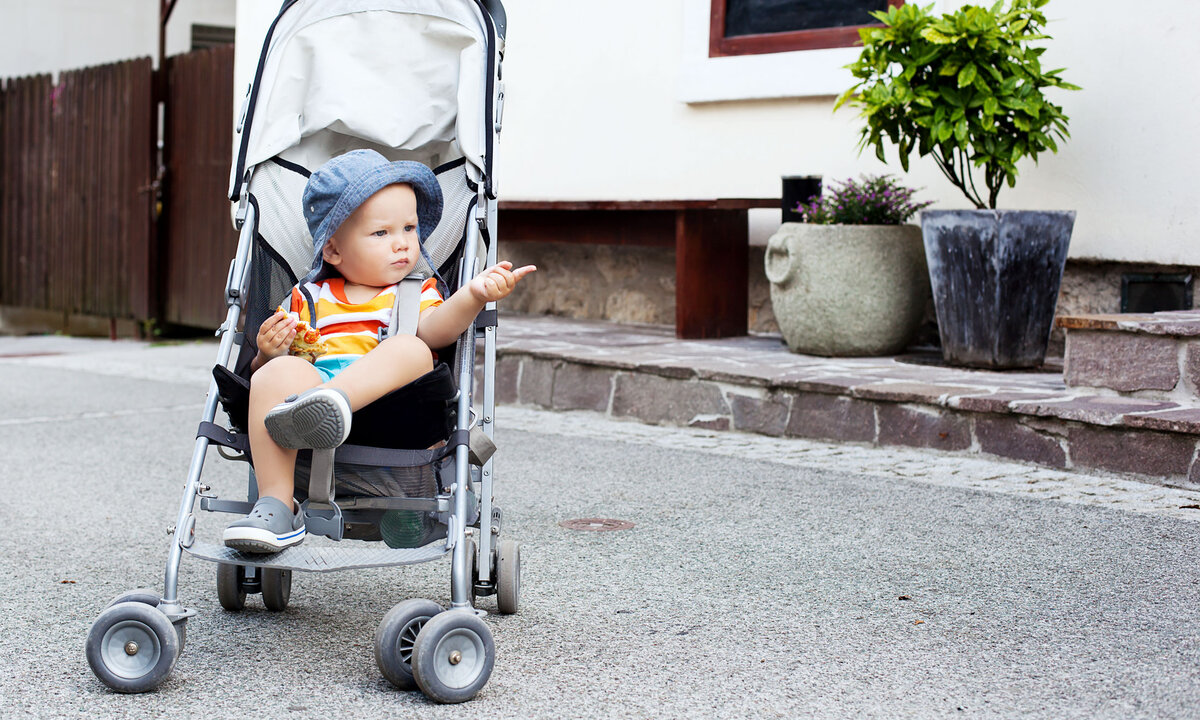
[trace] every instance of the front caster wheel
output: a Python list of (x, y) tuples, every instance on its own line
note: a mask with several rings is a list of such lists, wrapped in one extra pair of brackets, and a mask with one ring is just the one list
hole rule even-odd
[(375, 658), (380, 671), (388, 681), (398, 688), (404, 690), (416, 689), (411, 663), (414, 643), (422, 627), (433, 617), (442, 612), (442, 607), (433, 601), (422, 599), (410, 599), (397, 604), (385, 616), (377, 628), (375, 639)]
[(412, 656), (413, 675), (421, 691), (432, 700), (443, 703), (460, 703), (472, 699), (487, 682), (493, 668), (495, 652), (492, 634), (484, 622), (470, 611), (452, 610), (433, 617), (422, 627), (415, 641)]
[(164, 681), (173, 668), (180, 654), (179, 636), (169, 619), (154, 607), (142, 602), (122, 602), (106, 608), (90, 627), (86, 642), (86, 656), (93, 673), (106, 685), (116, 691), (126, 693), (139, 693), (152, 690)]
[(267, 609), (273, 611), (285, 611), (290, 598), (292, 571), (287, 569), (265, 568), (261, 572), (261, 589), (263, 602)]

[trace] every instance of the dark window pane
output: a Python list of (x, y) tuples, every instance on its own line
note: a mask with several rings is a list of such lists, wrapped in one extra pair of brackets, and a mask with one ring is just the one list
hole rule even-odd
[(887, 0), (727, 0), (725, 37), (860, 25), (876, 22), (867, 13), (877, 10), (887, 10)]

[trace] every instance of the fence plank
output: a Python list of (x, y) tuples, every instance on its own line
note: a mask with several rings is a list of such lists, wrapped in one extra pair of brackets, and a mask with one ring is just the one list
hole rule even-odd
[(226, 185), (232, 148), (233, 84), (233, 45), (174, 56), (167, 61), (167, 92), (165, 109), (164, 160), (167, 172), (164, 191), (165, 255), (162, 272), (165, 321), (201, 327), (216, 327), (224, 318), (223, 288), (230, 260), (236, 251), (237, 235), (230, 224)]

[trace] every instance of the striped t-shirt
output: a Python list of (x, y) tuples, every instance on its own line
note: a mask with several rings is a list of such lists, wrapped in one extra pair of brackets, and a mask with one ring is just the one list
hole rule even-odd
[[(315, 324), (310, 320), (307, 302), (298, 285), (291, 290), (290, 312), (319, 331), (328, 353), (316, 359), (316, 366), (326, 366), (335, 373), (379, 344), (379, 330), (387, 328), (390, 324), (397, 285), (387, 286), (368, 302), (360, 304), (351, 303), (346, 297), (343, 277), (303, 284), (314, 301), (317, 318)], [(437, 288), (435, 278), (429, 278), (422, 285), (420, 295), (420, 311), (441, 305), (443, 299)]]

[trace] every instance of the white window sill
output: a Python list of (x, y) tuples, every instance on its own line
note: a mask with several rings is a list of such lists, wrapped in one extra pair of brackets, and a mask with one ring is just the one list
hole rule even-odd
[(861, 52), (856, 48), (841, 48), (713, 58), (707, 57), (707, 34), (705, 34), (703, 51), (699, 58), (692, 52), (682, 61), (677, 88), (677, 99), (688, 104), (741, 100), (837, 96), (856, 83), (854, 77), (844, 66), (855, 61)]

